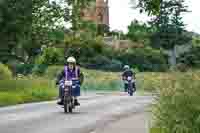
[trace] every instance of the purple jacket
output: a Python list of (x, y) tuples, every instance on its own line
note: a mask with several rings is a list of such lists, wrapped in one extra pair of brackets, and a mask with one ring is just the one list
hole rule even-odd
[(59, 74), (57, 78), (57, 82), (58, 82), (63, 79), (71, 80), (80, 78), (80, 68), (79, 67), (73, 68), (75, 69), (70, 70), (68, 66), (65, 66), (63, 71)]
[(67, 80), (78, 79), (80, 76), (80, 69), (77, 67), (76, 67), (73, 69), (69, 69), (69, 67), (67, 66), (65, 66), (64, 71), (65, 75), (64, 75)]

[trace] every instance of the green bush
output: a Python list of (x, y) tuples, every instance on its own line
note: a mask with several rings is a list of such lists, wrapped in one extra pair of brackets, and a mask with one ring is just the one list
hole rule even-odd
[(167, 65), (167, 61), (164, 54), (161, 51), (152, 49), (153, 48), (134, 48), (136, 49), (131, 49), (124, 51), (120, 51), (117, 55), (117, 59), (121, 61), (122, 61), (123, 64), (128, 64), (134, 68), (138, 68), (140, 72), (141, 71), (166, 71), (168, 67)]
[[(59, 65), (63, 64), (65, 60), (64, 57), (74, 56), (77, 60), (77, 62), (81, 64), (81, 66), (88, 68), (99, 69), (106, 70), (117, 71), (121, 70), (122, 66), (122, 65), (129, 64), (131, 67), (136, 68), (140, 71), (166, 71), (168, 68), (167, 63), (167, 59), (165, 55), (161, 50), (156, 50), (149, 47), (139, 48), (133, 48), (124, 50), (118, 49), (120, 50), (113, 49), (113, 48), (109, 46), (104, 44), (103, 39), (100, 37), (92, 38), (85, 38), (81, 35), (78, 37), (71, 37), (70, 35), (65, 38), (65, 49), (61, 49), (50, 47), (51, 48), (46, 48), (40, 56), (36, 59), (36, 63), (37, 65), (44, 64), (51, 65), (55, 65), (55, 64)], [(40, 71), (37, 73), (43, 73), (43, 67), (36, 66), (33, 70), (36, 71)]]
[(8, 67), (7, 66), (0, 63), (0, 80), (9, 79), (13, 78), (12, 77), (12, 74)]
[(114, 71), (118, 70), (117, 71), (121, 70), (122, 66), (122, 65), (129, 64), (131, 67), (140, 69), (138, 70), (141, 71), (166, 71), (168, 68), (166, 55), (161, 52), (163, 51), (153, 49), (148, 47), (146, 48), (137, 48), (125, 50), (113, 50), (111, 47), (107, 46), (98, 44), (100, 43), (94, 44), (90, 44), (89, 42), (86, 44), (79, 44), (77, 40), (76, 39), (76, 43), (72, 44), (69, 45), (67, 52), (67, 56), (73, 55), (74, 56), (78, 59), (78, 61), (83, 67), (95, 69), (109, 70)]
[(44, 75), (44, 76), (49, 78), (50, 79), (55, 79), (59, 73), (60, 72), (64, 69), (64, 66), (49, 66), (47, 70)]
[(110, 61), (111, 60), (106, 57), (101, 55), (98, 55), (94, 57), (90, 59), (89, 58), (89, 62), (90, 64), (95, 66), (96, 67), (104, 65), (109, 64)]
[(18, 64), (14, 66), (15, 68), (15, 74), (20, 74), (27, 75), (32, 73), (32, 69), (34, 68), (34, 64)]
[(189, 67), (200, 68), (200, 51), (199, 53), (200, 49), (200, 46), (193, 46), (191, 50), (190, 51), (183, 54), (178, 58), (179, 62), (180, 62), (188, 66)]
[(122, 67), (122, 63), (118, 60), (113, 59), (113, 60), (108, 58), (108, 57), (102, 55), (98, 55), (92, 58), (86, 60), (88, 61), (83, 61), (85, 62), (80, 64), (86, 68), (93, 69), (99, 69), (109, 71), (120, 71)]
[(36, 75), (40, 75), (39, 76), (43, 75), (46, 71), (48, 67), (48, 65), (44, 64), (38, 64), (37, 66), (36, 64), (32, 70), (32, 73)]
[(117, 71), (121, 71), (122, 69), (122, 62), (118, 60), (114, 59), (113, 59), (109, 61), (111, 62), (107, 64), (106, 64), (103, 66), (101, 67), (105, 70)]
[[(66, 42), (67, 49), (66, 54), (68, 56), (73, 56), (77, 58), (79, 63), (84, 67), (94, 69), (98, 69), (115, 71), (120, 70), (122, 65), (121, 61), (118, 60), (113, 58), (113, 59), (108, 55), (111, 51), (107, 52), (105, 50), (110, 48), (103, 43), (102, 38), (99, 38), (82, 40), (82, 38), (74, 38), (76, 39), (68, 40)], [(107, 54), (104, 53), (109, 53)], [(112, 52), (113, 54), (113, 51)]]
[(47, 47), (49, 48), (44, 48), (41, 55), (37, 56), (39, 57), (37, 58), (35, 63), (38, 64), (44, 64), (48, 65), (57, 64), (63, 62), (64, 62), (64, 51), (61, 49), (60, 49), (53, 47)]
[(76, 57), (76, 58), (81, 60), (85, 60), (89, 57), (90, 58), (94, 57), (99, 54), (102, 54), (104, 47), (104, 45), (101, 38), (89, 39), (83, 39), (80, 37), (75, 38), (70, 40), (68, 40), (64, 43), (66, 44), (66, 49), (67, 49), (65, 54), (67, 55), (65, 56), (72, 56)]
[[(122, 66), (128, 63), (131, 67), (136, 68), (140, 71), (166, 71), (168, 68), (166, 56), (160, 50), (156, 50), (151, 48), (138, 48), (125, 50), (119, 51), (121, 50), (113, 50), (112, 48), (100, 43), (96, 40), (97, 41), (82, 41), (78, 39), (77, 39), (72, 43), (67, 45), (66, 55), (65, 56), (67, 57), (71, 56), (75, 56), (79, 64), (84, 67), (94, 69), (100, 69), (104, 70), (117, 71), (121, 70)], [(34, 67), (33, 71), (40, 71), (37, 73), (43, 73), (45, 69), (42, 64), (49, 64), (47, 65), (56, 64), (64, 64), (59, 62), (58, 60), (50, 61), (49, 56), (42, 56), (44, 55), (40, 56), (36, 62), (36, 64), (41, 64), (41, 65)], [(48, 62), (53, 62), (51, 63), (46, 63)], [(62, 58), (64, 57), (63, 53)], [(47, 59), (46, 61), (46, 57), (48, 57)]]
[(90, 68), (106, 70), (110, 70), (114, 71), (121, 70), (121, 66), (125, 64), (129, 64), (131, 67), (140, 69), (138, 70), (140, 71), (166, 71), (168, 68), (167, 63), (167, 59), (165, 55), (161, 50), (156, 50), (149, 47), (139, 48), (133, 48), (124, 50), (118, 49), (120, 50), (113, 49), (113, 48), (109, 46), (104, 44), (103, 39), (100, 37), (92, 38), (83, 37), (81, 33), (80, 36), (74, 37), (70, 35), (68, 35), (65, 39), (65, 47), (66, 45), (65, 53), (65, 57), (74, 56), (83, 67)]

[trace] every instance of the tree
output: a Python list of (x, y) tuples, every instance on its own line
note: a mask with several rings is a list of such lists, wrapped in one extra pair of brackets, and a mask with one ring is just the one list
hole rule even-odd
[[(62, 28), (62, 26), (60, 25), (56, 25), (56, 23), (62, 23), (63, 20), (62, 20), (65, 15), (67, 16), (70, 16), (67, 14), (65, 14), (67, 9), (65, 8), (63, 8), (55, 2), (49, 3), (49, 0), (32, 0), (32, 24), (31, 41), (31, 45), (29, 44), (23, 47), (29, 52), (30, 56), (34, 56), (35, 52), (38, 49), (43, 45), (47, 45), (51, 43), (52, 43), (51, 36), (49, 35), (53, 32), (57, 31), (58, 28)], [(69, 18), (65, 18), (66, 21), (70, 19)]]
[(92, 38), (96, 37), (97, 33), (97, 26), (94, 22), (90, 21), (88, 21), (82, 20), (80, 26), (81, 34), (87, 38), (87, 37)]
[(159, 48), (163, 48), (171, 51), (173, 57), (170, 64), (172, 65), (176, 65), (176, 46), (179, 45), (183, 45), (190, 44), (191, 39), (192, 40), (191, 36), (188, 36), (186, 33), (185, 26), (182, 19), (182, 13), (187, 12), (187, 8), (184, 4), (184, 0), (172, 0), (168, 1), (162, 1), (162, 3), (160, 5), (160, 10), (158, 16), (157, 14), (154, 20), (153, 18), (152, 25), (156, 27), (156, 31), (155, 34), (152, 35), (151, 39), (151, 43), (153, 47)]
[(9, 60), (10, 56), (14, 57), (18, 59), (20, 58), (23, 62), (23, 58), (19, 57), (15, 51), (15, 50), (19, 48), (25, 50), (29, 57), (31, 57), (38, 53), (38, 50), (42, 44), (48, 44), (51, 40), (49, 36), (49, 32), (53, 32), (57, 27), (56, 28), (56, 23), (57, 23), (63, 18), (64, 14), (64, 9), (54, 2), (50, 4), (49, 0), (22, 0), (18, 1), (14, 0), (5, 0), (1, 2), (0, 3), (0, 34), (1, 38), (0, 43), (0, 52), (1, 58), (0, 60), (4, 61)]
[(98, 23), (97, 28), (98, 35), (102, 35), (110, 33), (109, 32), (109, 26), (105, 24), (99, 24)]
[(5, 63), (8, 59), (9, 58), (15, 58), (15, 55), (10, 54), (14, 48), (18, 47), (21, 43), (26, 43), (27, 39), (30, 34), (31, 30), (32, 18), (31, 12), (32, 6), (32, 1), (28, 0), (22, 0), (18, 1), (14, 0), (5, 0), (0, 2), (0, 34), (1, 38), (0, 43), (0, 57), (1, 57), (0, 61), (5, 61)]
[(71, 7), (69, 13), (70, 11), (70, 19), (72, 26), (72, 30), (75, 32), (79, 30), (80, 26), (81, 18), (81, 14), (82, 10), (88, 6), (91, 2), (96, 1), (94, 0), (65, 0), (66, 4), (70, 7)]
[[(149, 16), (150, 15), (157, 15), (159, 13), (160, 9), (160, 4), (161, 4), (163, 0), (138, 0), (138, 3), (133, 7), (140, 8), (140, 12), (142, 13), (143, 12), (147, 12)], [(131, 0), (132, 3), (135, 4), (135, 0)]]
[(135, 20), (134, 21), (133, 20), (129, 26), (128, 25), (128, 30), (127, 37), (131, 40), (135, 42), (146, 43), (148, 42), (150, 34), (152, 33), (150, 32), (153, 32), (151, 28), (147, 24), (138, 22), (139, 21)]

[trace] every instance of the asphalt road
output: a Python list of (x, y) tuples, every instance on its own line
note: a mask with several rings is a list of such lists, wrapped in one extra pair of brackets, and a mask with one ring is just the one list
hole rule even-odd
[[(49, 102), (19, 105), (5, 108), (0, 108), (0, 133), (95, 133), (102, 129), (106, 128), (107, 132), (112, 133), (129, 133), (125, 131), (124, 132), (118, 131), (120, 132), (113, 131), (113, 130), (109, 132), (109, 128), (117, 128), (117, 123), (123, 127), (123, 122), (125, 127), (126, 123), (129, 123), (129, 128), (131, 124), (137, 123), (140, 128), (144, 127), (145, 129), (146, 125), (142, 122), (138, 122), (144, 117), (144, 112), (146, 108), (152, 103), (153, 99), (151, 96), (141, 96), (135, 95), (132, 97), (127, 96), (118, 94), (102, 94), (100, 95), (93, 95), (80, 97), (81, 106), (75, 109), (73, 114), (65, 114), (63, 110), (64, 109), (57, 105), (55, 101)], [(130, 118), (127, 120), (125, 119)]]

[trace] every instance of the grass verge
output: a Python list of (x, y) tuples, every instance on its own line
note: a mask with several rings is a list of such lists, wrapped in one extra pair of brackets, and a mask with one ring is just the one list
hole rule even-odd
[(43, 79), (32, 80), (28, 79), (22, 79), (18, 80), (5, 80), (0, 81), (0, 106), (4, 106), (11, 105), (20, 104), (24, 103), (33, 102), (43, 101), (50, 100), (54, 99), (57, 95), (57, 91), (55, 88), (55, 86), (52, 81)]
[(194, 71), (195, 72), (179, 73), (172, 73), (165, 75), (161, 76), (163, 80), (159, 80), (159, 84), (160, 88), (161, 89), (157, 90), (159, 92), (156, 100), (156, 104), (153, 107), (153, 125), (151, 131), (151, 133), (200, 133), (200, 99), (200, 72)]

